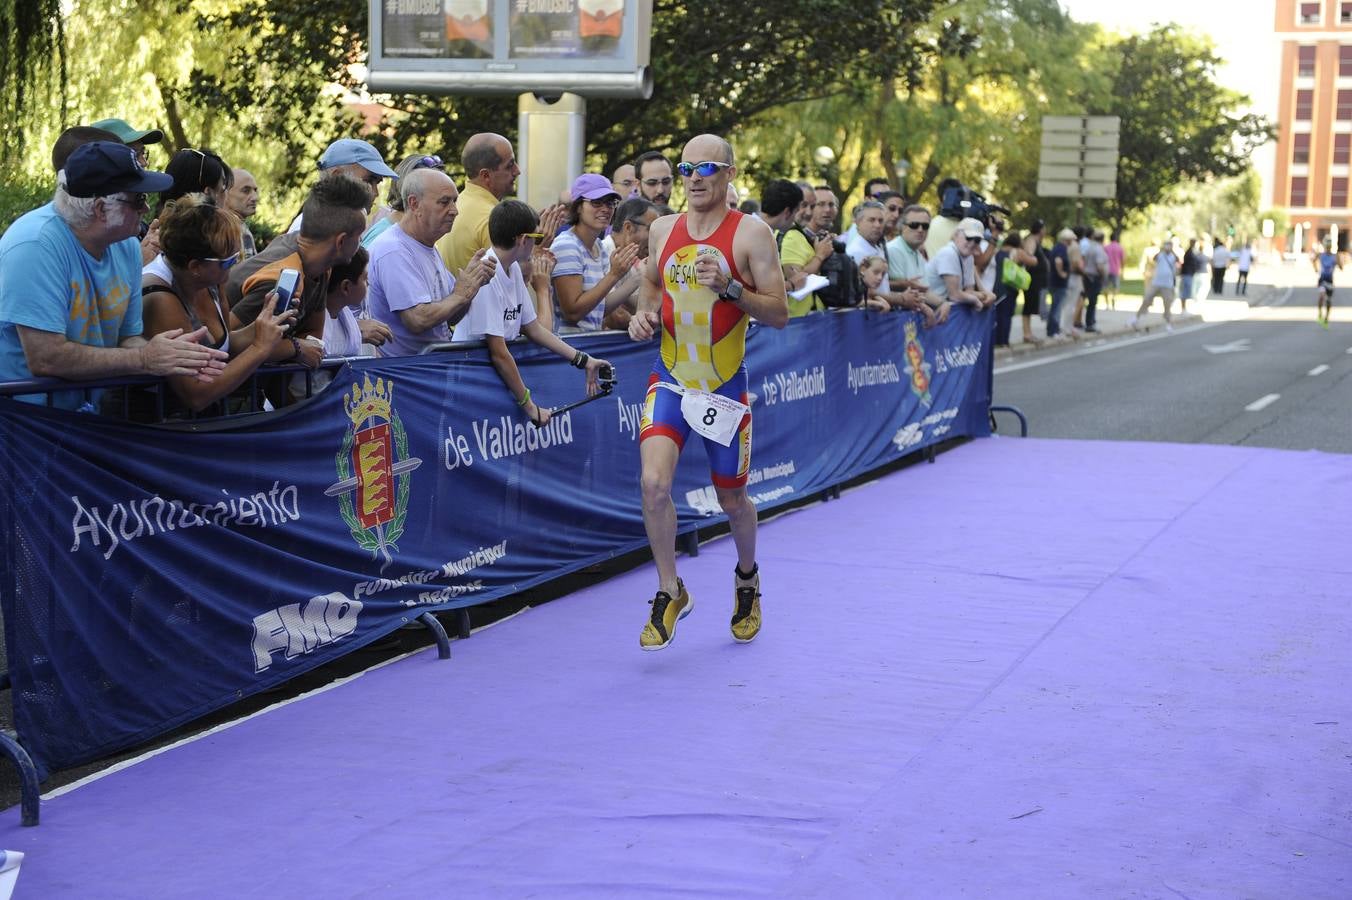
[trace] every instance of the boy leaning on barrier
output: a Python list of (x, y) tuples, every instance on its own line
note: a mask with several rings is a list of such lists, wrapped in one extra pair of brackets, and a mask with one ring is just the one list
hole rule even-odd
[[(485, 340), (494, 367), (522, 411), (537, 426), (543, 427), (550, 419), (550, 410), (537, 405), (523, 379), (507, 344), (522, 334), (535, 343), (552, 351), (586, 373), (586, 387), (589, 395), (598, 392), (598, 371), (609, 363), (574, 348), (555, 335), (538, 321), (531, 291), (547, 298), (550, 290), (553, 258), (549, 251), (535, 248), (543, 235), (537, 231), (538, 219), (531, 207), (520, 200), (505, 200), (496, 205), (489, 216), (490, 253), (498, 262), (492, 278), (475, 294), (468, 313), (455, 327), (453, 341)], [(532, 286), (527, 289), (527, 276)]]

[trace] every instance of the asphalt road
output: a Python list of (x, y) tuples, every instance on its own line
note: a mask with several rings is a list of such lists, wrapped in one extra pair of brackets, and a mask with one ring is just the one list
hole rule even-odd
[[(1120, 339), (1095, 347), (1053, 350), (996, 368), (994, 403), (1018, 406), (1029, 418), (1029, 436), (1062, 438), (1207, 443), (1352, 453), (1352, 290), (1341, 287), (1329, 329), (1316, 324), (1314, 287), (1296, 287), (1278, 292), (1272, 305), (1251, 308), (1247, 319), (1201, 324), (1163, 333)], [(1002, 416), (1001, 432), (1015, 431), (1015, 422)]]

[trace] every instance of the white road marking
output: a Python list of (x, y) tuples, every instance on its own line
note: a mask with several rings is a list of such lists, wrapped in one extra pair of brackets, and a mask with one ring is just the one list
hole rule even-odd
[(1322, 374), (1330, 369), (1330, 365), (1322, 364), (1312, 369), (1307, 373), (1311, 378)]
[(1246, 338), (1241, 338), (1226, 344), (1214, 345), (1208, 344), (1204, 344), (1204, 349), (1213, 354), (1218, 354), (1240, 352), (1251, 350), (1250, 339)]
[(1280, 394), (1275, 393), (1269, 394), (1250, 404), (1245, 407), (1245, 411), (1255, 412), (1260, 411), (1280, 399)]
[[(1162, 332), (1124, 339), (1106, 339), (1089, 346), (1069, 350), (1071, 351), (1019, 362), (1013, 362), (994, 368), (994, 374), (999, 375), (1036, 367), (1073, 358), (1118, 349), (1230, 323), (1217, 321), (1218, 322), (1204, 322), (1186, 327), (1172, 333)], [(1282, 295), (1270, 305), (1252, 308), (1250, 316), (1264, 309), (1282, 306), (1288, 302), (1293, 292), (1292, 287), (1287, 287)], [(1347, 351), (1352, 355), (1352, 347)]]

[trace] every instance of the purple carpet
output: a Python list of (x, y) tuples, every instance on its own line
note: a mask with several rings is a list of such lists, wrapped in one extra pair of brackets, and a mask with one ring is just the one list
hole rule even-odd
[(761, 527), (765, 628), (753, 645), (730, 641), (732, 545), (724, 538), (679, 563), (697, 605), (665, 652), (641, 653), (636, 643), (656, 577), (650, 566), (549, 604), (457, 643), (448, 663), (429, 650), (118, 772), (45, 803), (41, 827), (21, 830), (16, 809), (4, 813), (0, 846), (26, 852), (16, 897), (833, 897), (1352, 897), (1352, 564), (1344, 554), (1352, 505), (1352, 457), (1243, 448), (1000, 439), (984, 439)]

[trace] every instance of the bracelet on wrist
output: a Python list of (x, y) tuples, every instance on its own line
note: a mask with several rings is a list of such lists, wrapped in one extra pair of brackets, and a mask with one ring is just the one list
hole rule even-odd
[(295, 361), (301, 357), (302, 347), (300, 340), (294, 337), (289, 338), (293, 347), (293, 354), (288, 358), (287, 362)]
[(531, 392), (529, 388), (527, 388), (521, 398), (516, 401), (519, 407), (524, 408), (531, 401)]
[(571, 362), (572, 366), (580, 369), (584, 368), (590, 359), (589, 355), (583, 351), (578, 350)]

